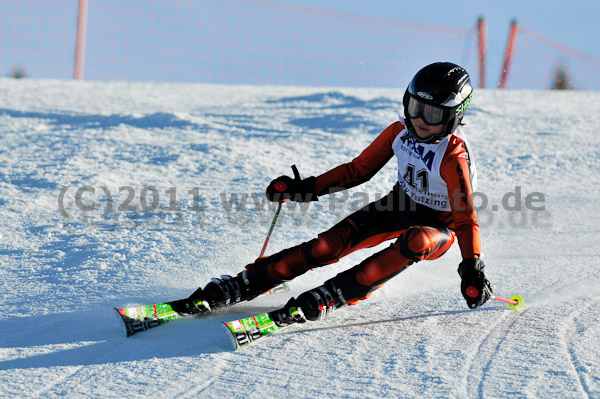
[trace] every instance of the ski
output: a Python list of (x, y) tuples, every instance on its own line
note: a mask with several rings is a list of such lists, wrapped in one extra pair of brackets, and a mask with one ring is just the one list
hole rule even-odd
[(261, 338), (272, 334), (288, 327), (294, 324), (307, 322), (300, 308), (292, 307), (290, 308), (283, 308), (278, 310), (227, 322), (223, 322), (222, 325), (231, 343), (234, 350), (240, 349)]
[[(137, 333), (153, 328), (171, 321), (187, 317), (201, 317), (210, 313), (210, 308), (201, 301), (190, 304), (186, 298), (180, 300), (133, 307), (119, 308), (115, 308), (125, 327), (126, 336), (129, 337)], [(289, 287), (286, 282), (264, 293), (263, 295), (270, 295), (290, 291)]]
[(127, 338), (139, 332), (154, 328), (167, 322), (189, 316), (198, 316), (209, 313), (209, 309), (200, 301), (193, 304), (199, 309), (195, 314), (182, 312), (177, 305), (182, 303), (187, 300), (180, 300), (163, 303), (133, 307), (123, 308), (115, 308), (119, 315), (125, 327)]

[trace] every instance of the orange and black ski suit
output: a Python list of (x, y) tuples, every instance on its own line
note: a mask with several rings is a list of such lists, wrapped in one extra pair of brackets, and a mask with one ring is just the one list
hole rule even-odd
[[(449, 142), (442, 160), (439, 172), (447, 187), (451, 211), (439, 211), (413, 201), (397, 183), (388, 195), (355, 212), (316, 238), (263, 259), (246, 267), (250, 270), (259, 265), (270, 282), (265, 289), (280, 282), (290, 280), (314, 268), (334, 263), (344, 256), (360, 249), (375, 246), (387, 240), (396, 239), (389, 247), (371, 256), (352, 268), (336, 276), (337, 286), (341, 288), (348, 303), (353, 304), (368, 297), (373, 291), (414, 262), (437, 259), (445, 253), (457, 237), (463, 258), (475, 258), (480, 256), (480, 238), (476, 212), (472, 197), (472, 186), (469, 172), (470, 158), (465, 142), (453, 134), (447, 138)], [(388, 126), (357, 158), (316, 177), (316, 194), (321, 195), (353, 187), (367, 181), (379, 171), (393, 156), (392, 144), (399, 134), (406, 134), (405, 125), (400, 121)]]

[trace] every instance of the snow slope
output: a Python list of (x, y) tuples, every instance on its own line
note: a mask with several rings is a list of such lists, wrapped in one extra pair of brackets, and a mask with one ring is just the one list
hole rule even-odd
[[(0, 397), (21, 397), (294, 397), (600, 398), (600, 336), (598, 190), (600, 183), (600, 92), (477, 91), (468, 113), (466, 130), (477, 157), (482, 238), (489, 277), (498, 296), (522, 295), (527, 305), (520, 313), (495, 300), (474, 311), (468, 310), (460, 293), (456, 269), (461, 257), (456, 246), (440, 260), (415, 264), (359, 305), (336, 312), (326, 321), (296, 327), (234, 353), (218, 323), (282, 305), (287, 295), (266, 297), (203, 320), (182, 320), (126, 339), (111, 308), (181, 298), (216, 275), (236, 273), (258, 256), (274, 210), (261, 196), (268, 182), (296, 164), (304, 176), (317, 175), (355, 156), (398, 116), (403, 90), (228, 86), (183, 84), (105, 83), (0, 79), (0, 307)], [(309, 239), (366, 202), (388, 192), (397, 177), (393, 160), (370, 183), (303, 208), (286, 206), (271, 240), (269, 254)], [(293, 296), (319, 284), (384, 246), (349, 255), (337, 264), (313, 271), (291, 282)]]

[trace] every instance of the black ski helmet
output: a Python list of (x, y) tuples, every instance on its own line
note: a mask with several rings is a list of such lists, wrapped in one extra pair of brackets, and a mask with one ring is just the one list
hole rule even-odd
[[(411, 136), (418, 142), (429, 143), (436, 142), (453, 133), (461, 122), (466, 110), (472, 99), (473, 88), (472, 88), (469, 75), (465, 69), (455, 64), (448, 62), (438, 62), (426, 66), (416, 73), (404, 94), (403, 101), (406, 126)], [(420, 138), (416, 133), (410, 118), (422, 117), (427, 124), (434, 124), (443, 123), (443, 129), (441, 133), (427, 139)], [(430, 120), (437, 123), (428, 123), (427, 119), (429, 115)]]

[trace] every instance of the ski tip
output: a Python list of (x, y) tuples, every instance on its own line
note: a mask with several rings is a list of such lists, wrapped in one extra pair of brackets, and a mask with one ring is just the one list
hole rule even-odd
[(221, 324), (227, 336), (234, 351), (240, 348), (240, 347), (235, 336), (235, 334), (230, 325), (230, 322), (224, 322)]
[(132, 335), (127, 326), (128, 322), (128, 318), (123, 308), (114, 308), (117, 314), (120, 321), (120, 325), (124, 328), (125, 336), (128, 337)]

